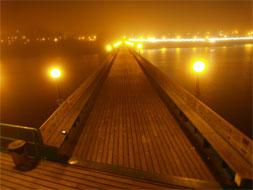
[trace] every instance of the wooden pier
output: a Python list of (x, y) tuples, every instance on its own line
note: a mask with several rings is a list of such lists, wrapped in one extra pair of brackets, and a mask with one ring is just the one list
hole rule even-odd
[(213, 176), (200, 157), (192, 144), (187, 138), (175, 120), (170, 113), (134, 58), (127, 49), (120, 51), (95, 102), (87, 122), (83, 130), (72, 156), (79, 159), (117, 165), (122, 167), (138, 169), (145, 171), (192, 178), (214, 181)]
[[(58, 108), (38, 130), (22, 127), (22, 133), (31, 133), (33, 138), (28, 136), (21, 139), (28, 141), (30, 151), (42, 160), (36, 169), (23, 173), (14, 169), (9, 155), (5, 153), (0, 153), (1, 167), (0, 171), (3, 175), (0, 181), (0, 185), (4, 188), (14, 188), (28, 187), (40, 189), (44, 187), (69, 189), (98, 188), (106, 189), (117, 188), (133, 189), (138, 188), (217, 188), (226, 185), (217, 183), (217, 176), (200, 154), (200, 150), (192, 140), (184, 127), (186, 121), (194, 130), (193, 137), (197, 132), (203, 141), (203, 148), (210, 148), (222, 162), (223, 169), (228, 168), (231, 173), (232, 184), (244, 187), (252, 183), (253, 176), (252, 171), (252, 140), (248, 138), (199, 100), (181, 87), (171, 81), (168, 77), (137, 53), (123, 46), (118, 50), (110, 54), (98, 70), (85, 81)], [(7, 134), (10, 127), (13, 132), (21, 127), (2, 124), (1, 127)], [(14, 140), (16, 136), (1, 137), (1, 142), (5, 145)], [(27, 184), (21, 180), (23, 174), (27, 180)], [(26, 186), (35, 182), (37, 186)], [(12, 174), (19, 179), (11, 178)], [(183, 118), (182, 123), (179, 117)]]

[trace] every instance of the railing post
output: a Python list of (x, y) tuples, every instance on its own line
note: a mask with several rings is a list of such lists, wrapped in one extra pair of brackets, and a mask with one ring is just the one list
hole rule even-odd
[(35, 154), (37, 158), (40, 158), (38, 148), (37, 143), (35, 139), (34, 130), (32, 130), (33, 142), (34, 142), (35, 150)]
[(18, 129), (18, 135), (19, 139), (21, 139), (20, 128), (16, 128)]

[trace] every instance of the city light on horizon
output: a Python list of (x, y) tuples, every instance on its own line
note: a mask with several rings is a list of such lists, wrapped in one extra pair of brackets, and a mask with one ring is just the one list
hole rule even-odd
[(116, 43), (115, 42), (114, 47), (116, 47), (122, 44), (122, 41)]
[(177, 37), (177, 38), (158, 39), (152, 38), (145, 39), (131, 38), (127, 39), (130, 41), (139, 42), (203, 42), (208, 41), (212, 42), (217, 41), (230, 41), (247, 40), (253, 40), (253, 37), (229, 37), (219, 38), (217, 37), (211, 38), (208, 36), (204, 37), (206, 38), (195, 38), (197, 37), (191, 38), (183, 38), (181, 39)]

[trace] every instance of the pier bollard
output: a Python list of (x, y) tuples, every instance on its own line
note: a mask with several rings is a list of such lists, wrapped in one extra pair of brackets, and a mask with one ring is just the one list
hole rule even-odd
[(27, 154), (26, 147), (26, 142), (23, 140), (17, 140), (13, 142), (8, 145), (8, 150), (10, 153), (12, 157), (13, 161), (16, 166), (17, 167), (18, 167), (25, 164), (26, 158), (26, 152)]

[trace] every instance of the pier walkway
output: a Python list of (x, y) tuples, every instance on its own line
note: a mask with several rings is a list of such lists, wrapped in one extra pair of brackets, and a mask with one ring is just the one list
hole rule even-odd
[(215, 179), (198, 154), (193, 146), (170, 113), (130, 52), (126, 49), (122, 49), (118, 54), (102, 88), (99, 93), (90, 115), (72, 155), (76, 159), (86, 160), (121, 166), (121, 167), (139, 169), (145, 171), (177, 176), (213, 181)]
[[(132, 49), (123, 46), (116, 49), (109, 54), (99, 68), (91, 75), (68, 97), (42, 125), (39, 129), (21, 126), (0, 123), (1, 134), (0, 139), (1, 150), (6, 150), (9, 143), (19, 139), (25, 139), (29, 155), (41, 161), (35, 169), (27, 172), (19, 171), (14, 168), (9, 155), (4, 152), (0, 153), (0, 172), (2, 176), (0, 184), (3, 188), (11, 187), (19, 189), (23, 186), (40, 189), (44, 187), (69, 189), (99, 188), (103, 189), (120, 188), (132, 189), (139, 188), (193, 188), (202, 189), (206, 188), (215, 189), (232, 186), (245, 187), (251, 187), (253, 178), (252, 161), (252, 152), (253, 142), (242, 133), (190, 93), (169, 79), (170, 78)], [(35, 182), (36, 186), (27, 186)], [(23, 175), (25, 180), (21, 181)]]

